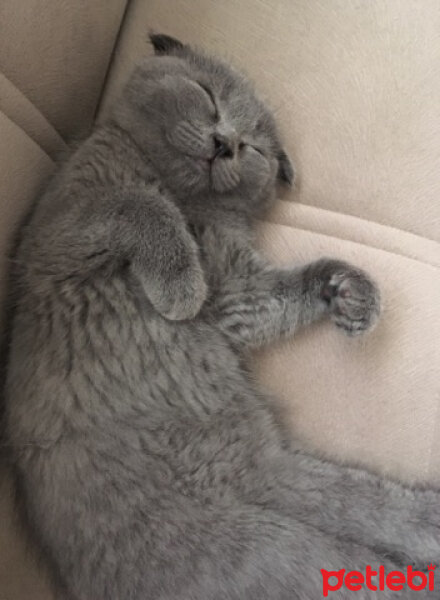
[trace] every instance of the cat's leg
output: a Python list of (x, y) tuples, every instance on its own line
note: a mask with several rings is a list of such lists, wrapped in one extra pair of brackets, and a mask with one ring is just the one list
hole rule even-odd
[(206, 298), (207, 288), (199, 258), (199, 249), (194, 239), (189, 232), (180, 210), (165, 198), (152, 194), (135, 194), (124, 203), (112, 218), (112, 232), (110, 243), (117, 253), (129, 263), (129, 267), (139, 280), (150, 302), (161, 315), (172, 320), (191, 319), (197, 314)]
[[(232, 491), (244, 503), (274, 511), (314, 527), (332, 536), (362, 544), (400, 560), (404, 564), (415, 563), (426, 568), (428, 563), (440, 561), (440, 491), (405, 486), (369, 473), (364, 470), (334, 463), (315, 457), (295, 448), (279, 427), (276, 419), (252, 391), (243, 391), (239, 399), (213, 415), (209, 425), (205, 423), (193, 428), (191, 438), (193, 445), (191, 460), (200, 467), (192, 471), (185, 484), (201, 496), (211, 489), (213, 505), (218, 493), (221, 498), (224, 491)], [(185, 424), (178, 435), (173, 435), (174, 443), (180, 437), (184, 440), (188, 430)], [(203, 472), (209, 483), (199, 479)]]
[[(175, 600), (185, 598), (200, 600), (317, 600), (325, 595), (334, 600), (353, 600), (353, 587), (348, 586), (344, 576), (354, 570), (366, 575), (369, 566), (368, 585), (364, 583), (354, 596), (360, 600), (375, 600), (378, 596), (380, 566), (384, 567), (386, 573), (399, 569), (398, 565), (388, 558), (352, 541), (337, 539), (301, 522), (258, 507), (238, 503), (220, 506), (210, 506), (188, 502), (181, 514), (176, 508), (180, 498), (175, 498), (172, 504), (173, 510), (166, 503), (167, 511), (159, 521), (151, 520), (151, 515), (142, 513), (128, 533), (121, 534), (119, 528), (111, 536), (106, 529), (105, 545), (97, 534), (88, 540), (88, 552), (79, 556), (79, 561), (66, 571), (66, 578), (78, 599), (102, 598), (108, 600), (119, 598)], [(382, 600), (408, 600), (420, 597), (403, 585), (401, 590), (392, 592), (386, 588), (379, 593)], [(421, 592), (420, 598), (434, 598), (435, 594)], [(153, 517), (160, 513), (160, 506), (152, 508)]]
[(253, 474), (249, 471), (240, 484), (243, 490), (248, 486), (245, 496), (265, 506), (296, 518), (332, 535), (358, 542), (400, 559), (408, 564), (415, 561), (425, 567), (431, 562), (437, 564), (440, 559), (440, 492), (431, 489), (413, 488), (374, 475), (362, 470), (332, 463), (309, 455), (300, 451), (288, 451), (278, 457), (256, 457), (256, 468)]
[(342, 261), (331, 259), (322, 259), (297, 269), (286, 270), (270, 268), (262, 263), (260, 269), (258, 260), (254, 255), (244, 253), (243, 259), (237, 262), (237, 268), (223, 280), (215, 299), (215, 316), (223, 332), (238, 345), (244, 347), (260, 346), (283, 336), (291, 334), (299, 327), (308, 324), (328, 314), (338, 328), (350, 335), (357, 335), (372, 327), (377, 320), (380, 309), (380, 295), (377, 287), (363, 271)]
[(143, 292), (156, 310), (167, 319), (176, 320), (191, 319), (198, 313), (206, 298), (207, 290), (204, 273), (200, 263), (199, 247), (189, 231), (180, 209), (156, 190), (151, 191), (136, 188), (98, 202), (81, 216), (81, 223), (74, 223), (73, 227), (61, 212), (50, 221), (47, 234), (43, 228), (42, 235), (53, 236), (53, 229), (59, 233), (52, 244), (32, 249), (32, 262), (37, 268), (34, 286), (41, 286), (48, 282), (54, 282), (62, 285), (66, 282), (81, 283), (101, 277), (107, 278), (117, 274), (129, 277), (135, 283), (139, 283)]
[[(224, 520), (220, 513), (216, 525), (211, 532), (212, 542), (205, 548), (205, 555), (211, 565), (209, 569), (204, 568), (205, 575), (193, 577), (189, 589), (182, 588), (182, 596), (203, 600), (286, 600), (315, 600), (327, 596), (336, 600), (352, 600), (354, 587), (346, 587), (345, 575), (353, 570), (365, 574), (369, 565), (369, 573), (374, 573), (367, 583), (356, 589), (356, 597), (360, 600), (372, 600), (378, 597), (380, 565), (388, 573), (399, 568), (392, 560), (354, 542), (335, 538), (293, 519), (285, 518), (270, 510), (257, 510), (251, 506), (231, 510)], [(401, 590), (391, 591), (385, 588), (379, 595), (385, 600), (410, 600), (418, 597), (407, 587), (403, 585)], [(435, 597), (434, 593), (426, 592), (425, 598)]]

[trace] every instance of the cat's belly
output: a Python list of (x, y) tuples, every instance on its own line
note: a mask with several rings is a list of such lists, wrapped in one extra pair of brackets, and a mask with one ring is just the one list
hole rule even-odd
[(37, 319), (26, 304), (18, 315), (15, 327), (8, 386), (14, 399), (10, 414), (16, 425), (17, 436), (33, 441), (49, 441), (58, 439), (67, 431), (89, 432), (105, 422), (145, 414), (152, 420), (180, 414), (202, 417), (219, 409), (238, 397), (247, 395), (250, 387), (238, 356), (214, 324), (200, 318), (187, 322), (167, 321), (156, 314), (144, 299), (135, 296), (123, 280), (114, 280), (87, 285), (64, 301), (52, 298)]
[(130, 404), (139, 411), (144, 406), (151, 416), (156, 410), (160, 413), (173, 411), (202, 416), (215, 410), (247, 387), (246, 377), (239, 357), (215, 324), (201, 317), (183, 322), (166, 320), (156, 313), (144, 298), (134, 298), (128, 291), (121, 300), (117, 312), (107, 311), (101, 319), (95, 317), (87, 327), (90, 334), (88, 347), (77, 353), (77, 368), (73, 374), (73, 378), (81, 378), (86, 370), (96, 386), (122, 404), (121, 409), (126, 411)]

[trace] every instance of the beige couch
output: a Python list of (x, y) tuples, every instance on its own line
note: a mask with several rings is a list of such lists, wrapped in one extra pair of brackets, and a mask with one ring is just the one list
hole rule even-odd
[[(150, 51), (145, 38), (150, 27), (201, 45), (226, 57), (249, 73), (274, 109), (300, 176), (296, 187), (261, 227), (261, 245), (274, 261), (286, 264), (328, 254), (351, 260), (369, 270), (379, 280), (384, 296), (384, 317), (374, 333), (363, 339), (347, 339), (323, 323), (255, 357), (258, 376), (278, 397), (294, 432), (307, 444), (328, 455), (364, 464), (376, 470), (409, 480), (440, 480), (440, 277), (440, 2), (432, 0), (134, 0), (1, 0), (0, 7), (0, 294), (5, 296), (6, 253), (18, 222), (54, 168), (54, 161), (68, 139), (81, 135), (103, 114), (125, 80), (136, 57)], [(20, 534), (12, 509), (10, 482), (3, 467), (0, 483), (0, 599), (5, 600), (49, 600), (52, 596), (42, 572)]]

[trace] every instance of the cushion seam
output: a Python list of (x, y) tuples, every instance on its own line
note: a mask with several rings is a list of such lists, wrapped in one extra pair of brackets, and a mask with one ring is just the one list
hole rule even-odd
[(278, 202), (283, 205), (290, 206), (301, 206), (313, 210), (338, 216), (339, 215), (358, 222), (363, 222), (399, 233), (403, 233), (405, 235), (412, 236), (417, 238), (440, 246), (440, 241), (420, 234), (409, 231), (405, 229), (401, 229), (393, 225), (379, 222), (372, 219), (361, 217), (344, 212), (323, 208), (306, 203), (279, 199)]
[(53, 164), (55, 164), (54, 160), (48, 153), (45, 149), (40, 146), (37, 141), (36, 141), (19, 125), (5, 113), (0, 110), (0, 115), (2, 115), (12, 126), (20, 131), (22, 135), (24, 135), (31, 144), (35, 147), (42, 153), (43, 153), (48, 160)]
[(301, 205), (320, 210), (338, 215), (342, 215), (351, 218), (359, 220), (376, 225), (389, 228), (394, 230), (419, 237), (420, 239), (424, 239), (438, 244), (439, 240), (413, 232), (409, 230), (400, 228), (383, 222), (376, 221), (372, 219), (364, 217), (360, 217), (346, 212), (325, 208), (304, 202), (300, 201)]
[[(66, 145), (62, 137), (52, 124), (48, 121), (46, 117), (21, 89), (16, 86), (1, 70), (0, 74), (11, 88), (19, 95), (23, 98), (25, 102), (29, 104), (35, 112), (47, 128), (53, 138), (53, 142), (59, 144), (60, 148), (59, 152), (54, 152), (55, 155), (61, 152), (61, 145), (67, 146)], [(17, 127), (42, 150), (53, 162), (56, 156), (52, 156), (48, 149), (33, 135), (29, 132), (10, 115), (0, 108), (0, 112), (12, 123)]]
[(109, 58), (106, 71), (94, 113), (93, 121), (96, 122), (101, 110), (103, 100), (108, 84), (113, 66), (115, 56), (117, 52), (126, 20), (129, 10), (129, 6), (132, 4), (131, 0), (126, 0), (126, 2), (117, 33), (116, 33), (114, 42)]
[[(359, 242), (329, 234), (316, 231), (303, 227), (286, 224), (282, 224), (275, 221), (267, 219), (261, 222), (268, 224), (306, 232), (337, 240), (339, 240), (380, 251), (408, 260), (428, 266), (438, 271), (440, 267), (430, 262), (412, 257), (383, 248), (377, 247), (364, 242)], [(371, 223), (375, 223), (372, 220)]]

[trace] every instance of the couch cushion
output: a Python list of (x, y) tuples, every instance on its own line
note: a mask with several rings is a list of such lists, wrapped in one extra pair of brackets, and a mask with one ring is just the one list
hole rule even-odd
[(7, 292), (6, 288), (8, 273), (7, 255), (18, 226), (34, 200), (38, 192), (53, 171), (54, 163), (41, 147), (4, 113), (0, 112), (0, 238), (0, 307)]
[(0, 39), (0, 71), (32, 102), (63, 137), (69, 138), (87, 130), (92, 123), (115, 42), (128, 0), (107, 0), (103, 1), (77, 0), (73, 2), (68, 0), (1, 0), (0, 5), (0, 21), (2, 28)]
[(328, 324), (315, 327), (258, 355), (255, 367), (263, 383), (278, 395), (295, 432), (309, 445), (339, 459), (347, 459), (408, 480), (427, 480), (440, 475), (439, 416), (440, 258), (440, 180), (438, 174), (440, 151), (440, 112), (437, 99), (440, 95), (440, 6), (437, 0), (426, 0), (422, 6), (413, 0), (403, 3), (397, 0), (295, 2), (280, 0), (276, 3), (250, 0), (201, 3), (197, 0), (133, 0), (130, 4), (103, 100), (101, 116), (105, 115), (137, 59), (149, 50), (144, 37), (148, 29), (165, 32), (220, 54), (247, 71), (276, 112), (287, 145), (298, 167), (299, 182), (289, 197), (302, 204), (281, 203), (261, 229), (261, 245), (276, 263), (289, 264), (310, 260), (325, 254), (350, 260), (368, 269), (382, 286), (385, 310), (381, 323), (369, 337), (356, 340), (344, 338)]
[[(2, 305), (7, 292), (6, 288), (8, 265), (6, 258), (18, 225), (40, 189), (53, 171), (54, 163), (39, 145), (5, 114), (0, 111), (0, 297), (0, 305)], [(48, 600), (52, 598), (41, 567), (37, 566), (37, 561), (21, 533), (13, 506), (13, 494), (7, 467), (3, 454), (3, 450), (0, 446), (0, 598), (7, 600)], [(40, 122), (40, 116), (31, 109), (26, 116), (17, 115), (18, 120), (24, 118), (24, 124), (37, 134), (42, 131), (47, 133), (46, 143), (53, 143), (50, 126)], [(4, 313), (0, 312), (0, 334), (4, 323)], [(24, 101), (24, 111), (28, 107)], [(19, 94), (16, 99), (21, 102)]]
[(66, 144), (55, 129), (21, 91), (16, 88), (4, 75), (0, 73), (0, 111), (10, 120), (15, 124), (37, 144), (39, 145), (44, 152), (54, 159), (66, 149)]

